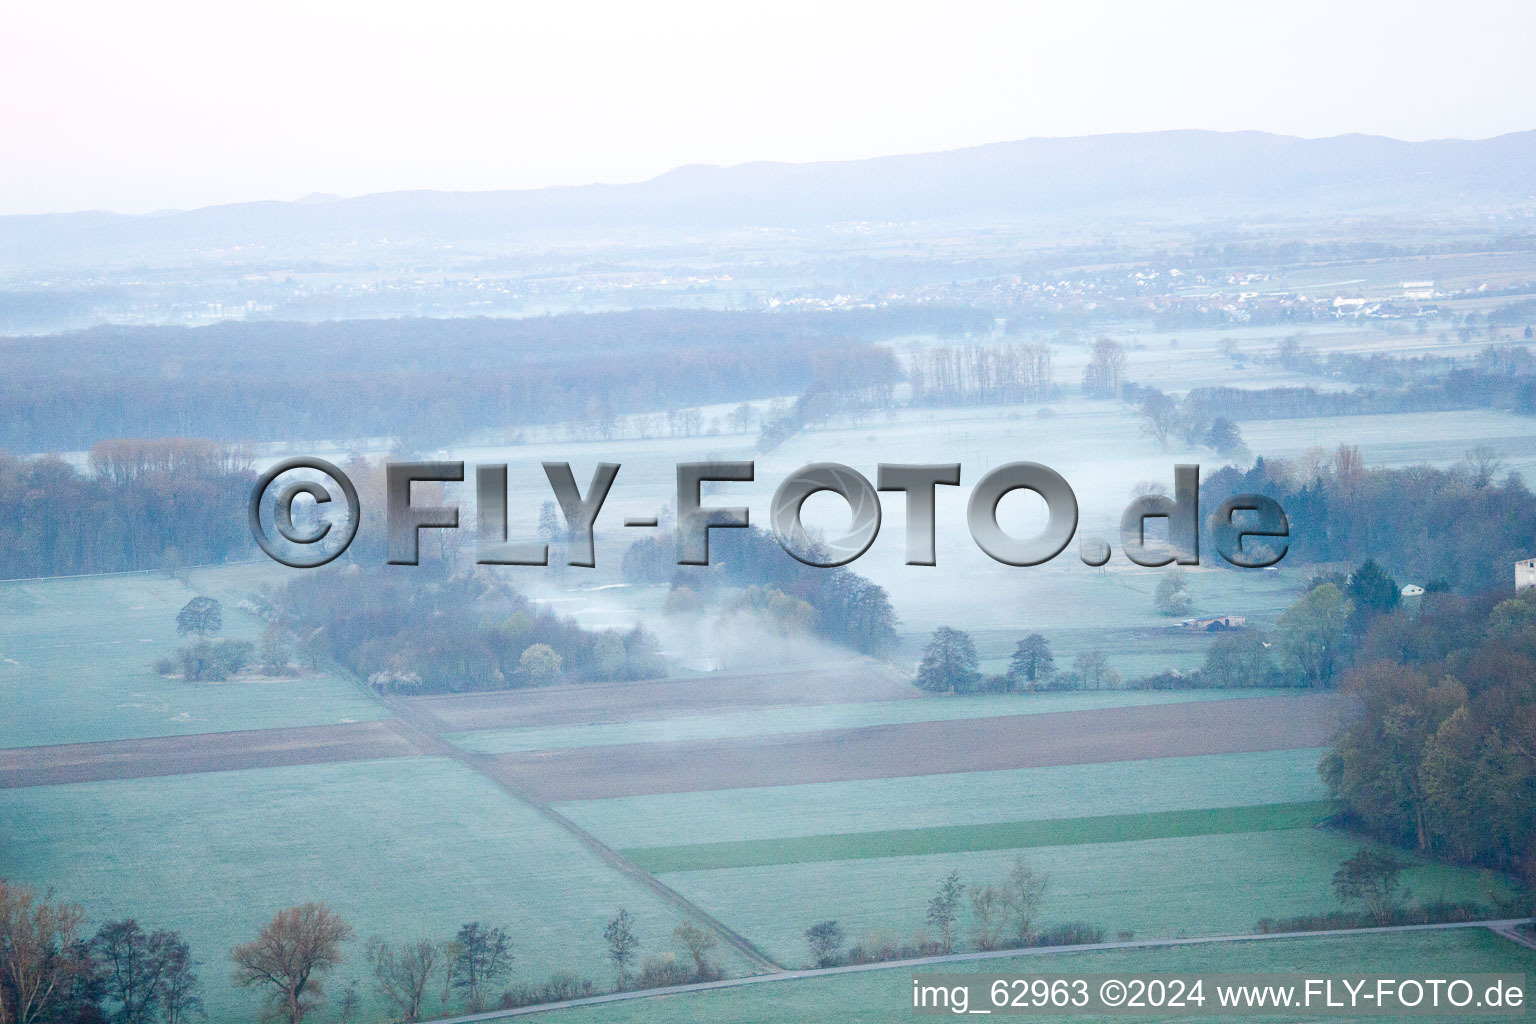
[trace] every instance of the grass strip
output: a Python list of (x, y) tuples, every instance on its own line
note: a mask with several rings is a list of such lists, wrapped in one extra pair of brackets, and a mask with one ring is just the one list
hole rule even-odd
[(624, 856), (654, 874), (684, 871), (1071, 845), (1256, 832), (1309, 827), (1329, 816), (1333, 807), (1328, 801), (1316, 801), (1199, 809), (844, 833), (769, 839), (623, 849)]

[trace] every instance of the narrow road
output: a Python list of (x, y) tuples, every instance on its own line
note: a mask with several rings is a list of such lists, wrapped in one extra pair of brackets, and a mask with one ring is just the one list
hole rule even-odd
[(444, 739), (440, 733), (441, 723), (428, 713), (399, 698), (385, 696), (380, 698), (395, 717), (388, 721), (394, 730), (423, 754), (453, 759), (471, 769), (570, 834), (611, 867), (647, 888), (668, 905), (714, 931), (720, 939), (738, 951), (754, 970), (780, 974), (784, 969), (752, 942), (560, 813), (544, 801), (528, 794), (501, 770), (495, 757), (465, 750)]
[(628, 991), (521, 1008), (437, 1019), (424, 1024), (463, 1024), (500, 1020), (571, 1008), (768, 983), (872, 971), (909, 969), (980, 961), (1100, 951), (1328, 937), (1348, 937), (1377, 934), (1474, 928), (1486, 928), (1525, 947), (1532, 944), (1514, 932), (1519, 926), (1536, 923), (1536, 917), (1367, 928), (1126, 941), (966, 953), (827, 968), (795, 970), (709, 982), (638, 991)]
[(1492, 930), (1497, 934), (1519, 945), (1536, 950), (1536, 937), (1518, 930), (1518, 924), (1507, 927), (1493, 927)]

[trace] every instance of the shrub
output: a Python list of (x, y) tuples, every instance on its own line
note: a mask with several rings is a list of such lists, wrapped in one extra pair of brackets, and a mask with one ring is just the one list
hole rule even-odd
[[(1284, 918), (1263, 918), (1256, 924), (1256, 931), (1263, 934), (1333, 930), (1375, 927), (1383, 923), (1377, 915), (1369, 911), (1352, 911), (1339, 910), (1326, 913)], [(1488, 915), (1485, 908), (1473, 902), (1454, 902), (1437, 899), (1421, 904), (1415, 904), (1407, 907), (1393, 906), (1385, 922), (1391, 925), (1416, 925), (1479, 920)]]
[(941, 943), (931, 939), (924, 933), (918, 932), (908, 941), (904, 942), (894, 933), (885, 928), (869, 933), (850, 949), (837, 963), (861, 964), (882, 962), (940, 955), (943, 951)]
[(547, 1001), (561, 1001), (590, 996), (596, 994), (595, 984), (587, 979), (583, 979), (570, 972), (556, 972), (550, 976), (544, 987), (544, 992)]
[(1182, 571), (1176, 566), (1164, 573), (1156, 589), (1154, 603), (1157, 611), (1165, 616), (1178, 617), (1187, 615), (1192, 607), (1192, 601), (1187, 591), (1187, 582)]
[(1055, 925), (1040, 934), (1037, 943), (1042, 946), (1060, 946), (1097, 944), (1104, 941), (1105, 931), (1102, 927), (1083, 922), (1068, 922)]
[(879, 929), (866, 934), (849, 950), (848, 958), (851, 963), (870, 963), (898, 959), (902, 958), (904, 948), (899, 937), (896, 933), (888, 929)]
[(659, 988), (687, 984), (694, 980), (694, 972), (691, 966), (679, 961), (675, 955), (669, 952), (658, 956), (648, 957), (643, 961), (637, 982), (639, 988)]
[(833, 966), (841, 961), (841, 950), (844, 940), (844, 931), (835, 919), (819, 922), (803, 932), (809, 946), (813, 964), (817, 967), (826, 967)]
[(525, 982), (513, 986), (502, 993), (497, 1008), (503, 1010), (590, 997), (598, 994), (593, 982), (568, 972), (558, 972), (551, 975), (547, 981), (541, 985)]
[(189, 681), (223, 681), (236, 674), (250, 662), (254, 649), (250, 642), (228, 639), (201, 640), (189, 646), (178, 650), (177, 657), (180, 662), (184, 678)]

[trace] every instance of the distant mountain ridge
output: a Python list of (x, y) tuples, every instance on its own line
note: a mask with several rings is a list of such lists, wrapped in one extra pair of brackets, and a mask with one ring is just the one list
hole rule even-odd
[(170, 213), (123, 215), (97, 212), (0, 217), (0, 251), (14, 258), (33, 246), (46, 250), (79, 243), (204, 245), (310, 237), (397, 236), (461, 239), (497, 237), (518, 230), (762, 226), (806, 227), (838, 222), (1085, 216), (1134, 216), (1363, 213), (1463, 208), (1519, 202), (1536, 196), (1536, 130), (1485, 139), (1406, 142), (1377, 136), (1348, 135), (1312, 140), (1259, 132), (1167, 131), (1004, 142), (944, 152), (803, 164), (760, 162), (727, 167), (686, 165), (642, 183), (485, 192), (400, 191), (343, 199), (316, 195), (292, 202), (252, 202)]

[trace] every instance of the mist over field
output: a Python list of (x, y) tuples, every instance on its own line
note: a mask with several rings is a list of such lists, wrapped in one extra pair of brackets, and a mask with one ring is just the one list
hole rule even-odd
[[(558, 1020), (906, 1020), (909, 960), (974, 971), (1536, 972), (1536, 205), (1536, 132), (1432, 141), (1240, 131), (1147, 131), (1014, 141), (875, 159), (682, 167), (640, 183), (476, 192), (419, 190), (154, 212), (0, 216), (0, 921), (0, 1022), (278, 1021), (380, 1024), (524, 1009)], [(863, 554), (834, 568), (792, 558), (770, 515), (777, 488), (814, 463), (837, 463), (876, 483), (886, 466), (960, 466), (933, 495), (934, 565), (911, 564), (906, 494), (881, 491), (879, 533)], [(1070, 541), (1044, 564), (1007, 565), (979, 543), (970, 504), (978, 482), (1023, 461), (1060, 473), (1078, 506)], [(696, 531), (679, 466), (751, 464), (752, 478), (704, 483), (705, 509), (748, 508), (750, 527), (708, 529), (708, 565), (681, 564)], [(584, 496), (602, 463), (620, 466), (592, 528), (593, 566), (582, 565), (583, 526), (549, 483), (564, 463)], [(986, 509), (1011, 539), (1041, 534), (1053, 514), (1039, 491), (1017, 488)], [(1145, 521), (1156, 565), (1131, 560), (1122, 514), (1149, 497), (1191, 522), (1198, 558), (1166, 515)], [(800, 520), (823, 558), (856, 516), (826, 489), (805, 499)], [(316, 490), (251, 499), (264, 473), (290, 458), (325, 459), (356, 491), (358, 515), (323, 466), (278, 476)], [(459, 525), (410, 531), (391, 531), (403, 487), (413, 508), (454, 507)], [(477, 468), (506, 467), (505, 538), (479, 490)], [(1286, 523), (1231, 547), (1229, 535), (1273, 504)], [(542, 549), (547, 565), (486, 556), (500, 541)], [(1199, 466), (1199, 489), (1175, 510), (1175, 466)]]

